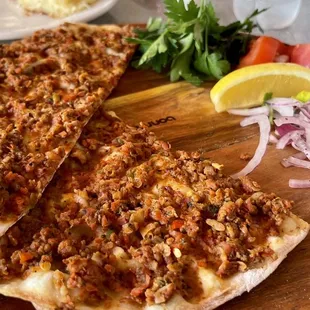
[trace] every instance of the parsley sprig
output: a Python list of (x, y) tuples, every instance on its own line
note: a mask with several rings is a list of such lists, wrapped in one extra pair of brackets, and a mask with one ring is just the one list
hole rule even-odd
[(186, 8), (183, 0), (164, 0), (166, 11), (167, 20), (166, 22), (159, 18), (150, 18), (147, 25), (146, 29), (136, 29), (136, 38), (129, 38), (130, 42), (139, 44), (139, 53), (132, 65), (137, 68), (151, 68), (157, 72), (161, 72), (167, 68), (169, 69), (170, 79), (173, 82), (183, 79), (195, 85), (200, 85), (203, 81), (211, 79), (220, 79), (231, 70), (231, 64), (238, 63), (239, 58), (245, 53), (250, 38), (250, 34), (254, 28), (258, 27), (251, 19), (263, 11), (255, 10), (252, 15), (242, 22), (238, 21), (225, 26), (220, 25), (213, 6), (205, 0), (202, 0), (199, 8), (193, 0), (191, 0)]

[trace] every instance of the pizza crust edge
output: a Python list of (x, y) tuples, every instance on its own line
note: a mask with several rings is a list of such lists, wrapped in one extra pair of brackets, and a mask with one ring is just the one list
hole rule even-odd
[(288, 233), (282, 237), (283, 242), (282, 246), (275, 250), (278, 256), (276, 260), (266, 263), (263, 267), (249, 270), (244, 273), (238, 273), (231, 279), (230, 286), (229, 290), (222, 294), (214, 297), (201, 303), (201, 309), (208, 310), (214, 309), (230, 300), (241, 295), (245, 292), (249, 292), (257, 286), (272, 274), (287, 256), (307, 235), (309, 231), (309, 224), (304, 221), (296, 216), (293, 215), (292, 217), (299, 226), (297, 234), (288, 235)]

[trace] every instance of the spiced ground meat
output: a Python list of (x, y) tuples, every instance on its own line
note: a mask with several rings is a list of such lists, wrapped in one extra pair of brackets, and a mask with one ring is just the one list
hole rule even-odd
[(117, 29), (67, 24), (53, 30), (40, 30), (30, 37), (13, 43), (9, 45), (0, 45), (0, 221), (5, 222), (9, 220), (13, 221), (34, 205), (63, 159), (70, 151), (79, 137), (82, 129), (94, 112), (111, 91), (124, 71), (135, 48), (125, 40), (132, 31), (127, 27)]
[[(68, 301), (63, 307), (72, 308), (78, 303), (95, 304), (109, 302), (108, 291), (125, 292), (126, 298), (135, 303), (161, 304), (167, 301), (175, 293), (181, 294), (187, 301), (194, 302), (198, 300), (203, 291), (198, 274), (199, 267), (212, 269), (218, 276), (225, 278), (253, 267), (267, 258), (275, 259), (275, 253), (267, 246), (266, 237), (279, 235), (278, 228), (285, 216), (290, 213), (291, 203), (272, 194), (262, 193), (257, 184), (246, 177), (238, 180), (226, 177), (217, 169), (221, 166), (203, 158), (198, 153), (174, 152), (167, 149), (167, 144), (160, 141), (142, 125), (138, 128), (133, 128), (100, 110), (84, 131), (78, 143), (47, 189), (38, 206), (7, 232), (0, 240), (0, 280), (5, 281), (15, 277), (26, 276), (35, 268), (42, 270), (59, 270), (67, 275)], [(75, 293), (70, 295), (72, 288)]]

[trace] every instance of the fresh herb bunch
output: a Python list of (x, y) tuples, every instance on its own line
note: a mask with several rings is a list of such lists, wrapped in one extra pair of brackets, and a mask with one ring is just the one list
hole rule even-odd
[(186, 8), (183, 0), (164, 0), (166, 11), (167, 21), (165, 22), (160, 18), (151, 18), (148, 23), (146, 29), (135, 29), (137, 37), (127, 39), (131, 42), (139, 44), (139, 53), (132, 65), (137, 68), (151, 68), (159, 73), (166, 68), (170, 68), (169, 72), (171, 81), (174, 82), (182, 78), (191, 83), (198, 86), (205, 80), (214, 79), (220, 79), (231, 70), (231, 64), (238, 63), (239, 58), (246, 52), (247, 45), (250, 39), (250, 34), (256, 26), (251, 19), (262, 12), (257, 10), (242, 23), (238, 21), (226, 26), (221, 26), (217, 17), (213, 6), (205, 0), (202, 0), (199, 8), (193, 0), (191, 0)]

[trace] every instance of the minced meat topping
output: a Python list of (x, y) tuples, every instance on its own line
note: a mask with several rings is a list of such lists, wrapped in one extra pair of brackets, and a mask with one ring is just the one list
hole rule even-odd
[(203, 292), (198, 273), (199, 267), (211, 269), (221, 278), (226, 278), (238, 272), (243, 272), (263, 262), (266, 258), (275, 259), (276, 255), (265, 241), (269, 236), (279, 236), (279, 226), (290, 211), (291, 203), (272, 194), (262, 193), (257, 183), (246, 177), (236, 180), (221, 174), (220, 165), (204, 158), (199, 153), (171, 152), (169, 144), (159, 140), (142, 125), (138, 127), (130, 127), (114, 117), (100, 110), (86, 127), (79, 141), (45, 192), (37, 207), (10, 229), (0, 240), (0, 279), (4, 281), (21, 276), (25, 277), (34, 270), (58, 270), (65, 274), (67, 301), (62, 308), (72, 308), (80, 302), (93, 305), (110, 301), (108, 292), (121, 292), (127, 302), (142, 304), (158, 304), (166, 302), (176, 292), (191, 302), (196, 302)]
[(134, 48), (126, 40), (130, 33), (130, 29), (110, 26), (106, 28), (100, 27), (66, 24), (54, 30), (43, 30), (36, 32), (33, 36), (13, 43), (9, 45), (0, 45), (0, 222), (14, 221), (36, 203), (43, 190), (66, 155), (71, 150), (79, 136), (83, 127), (100, 104), (108, 95), (125, 69)]

